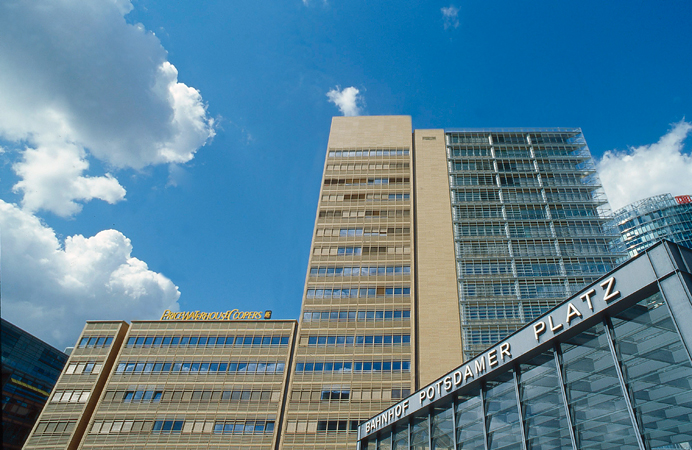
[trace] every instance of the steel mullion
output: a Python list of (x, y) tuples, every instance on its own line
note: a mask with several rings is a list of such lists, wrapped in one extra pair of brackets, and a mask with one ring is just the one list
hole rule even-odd
[(432, 449), (432, 421), (434, 408), (431, 406), (428, 410), (427, 415), (428, 413), (428, 449)]
[(603, 322), (604, 329), (617, 375), (631, 421), (635, 432), (635, 436), (640, 450), (646, 450), (636, 416), (633, 407), (627, 386), (624, 377), (611, 332), (612, 332), (612, 324), (608, 317), (604, 317)]
[(456, 410), (457, 400), (456, 398), (452, 398), (452, 409), (453, 441), (454, 450), (458, 449), (457, 448), (457, 443), (456, 414)]
[(578, 450), (574, 426), (572, 422), (572, 418), (567, 396), (562, 370), (561, 352), (559, 348), (559, 344), (558, 342), (553, 350), (558, 380), (565, 410), (573, 450)]
[(489, 450), (488, 431), (486, 416), (486, 406), (484, 388), (484, 382), (479, 387), (479, 392), (481, 403), (482, 412), (484, 437), (484, 446), (485, 450)]
[(521, 431), (522, 445), (523, 450), (527, 450), (528, 448), (527, 438), (525, 428), (525, 424), (521, 398), (519, 386), (519, 367), (518, 365), (514, 367), (513, 373), (513, 377), (518, 410), (520, 427)]

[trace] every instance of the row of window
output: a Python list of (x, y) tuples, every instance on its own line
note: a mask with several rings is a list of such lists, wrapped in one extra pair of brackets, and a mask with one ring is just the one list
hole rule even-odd
[(410, 274), (410, 266), (352, 266), (350, 267), (329, 266), (325, 267), (312, 267), (310, 270), (310, 276), (317, 277), (321, 277), (326, 276), (330, 277), (335, 276), (376, 276), (400, 274), (406, 275)]
[(357, 420), (322, 420), (318, 421), (287, 421), (287, 433), (291, 434), (296, 433), (318, 433), (331, 432), (357, 432), (359, 421)]
[(307, 289), (306, 298), (362, 298), (382, 296), (410, 296), (410, 287), (372, 287), (368, 288), (344, 288), (322, 289)]
[(464, 342), (473, 345), (491, 345), (503, 339), (513, 331), (507, 330), (465, 330), (464, 335)]
[(568, 293), (564, 284), (558, 281), (553, 284), (543, 283), (520, 282), (515, 284), (514, 282), (467, 282), (460, 282), (460, 291), (464, 298), (471, 297), (488, 297), (507, 296), (523, 298), (559, 298), (567, 296)]
[[(583, 261), (564, 261), (564, 272), (559, 261), (554, 262), (532, 261), (528, 262), (516, 261), (514, 265), (517, 276), (556, 276), (572, 274), (593, 273), (605, 273), (613, 268), (613, 262), (604, 258), (588, 258)], [(458, 265), (459, 274), (464, 275), (513, 275), (512, 261), (505, 260), (482, 262), (477, 262), (466, 260)]]
[(102, 363), (93, 361), (75, 362), (71, 363), (67, 366), (66, 373), (67, 375), (76, 374), (100, 374), (102, 367)]
[(363, 236), (367, 237), (374, 236), (387, 236), (410, 235), (410, 228), (406, 227), (398, 228), (393, 227), (373, 228), (368, 227), (366, 228), (317, 228), (316, 236), (350, 237), (359, 237)]
[(410, 361), (357, 361), (353, 362), (349, 361), (337, 361), (333, 362), (300, 362), (296, 364), (296, 373), (319, 372), (406, 372), (410, 371)]
[(42, 422), (38, 424), (36, 429), (34, 435), (61, 434), (70, 434), (73, 430), (76, 424), (76, 421), (68, 421), (64, 420), (60, 421)]
[(308, 345), (327, 346), (339, 346), (362, 345), (406, 345), (410, 344), (410, 335), (407, 334), (403, 335), (377, 335), (355, 336), (308, 336)]
[(112, 344), (113, 340), (113, 336), (86, 336), (81, 338), (77, 347), (80, 348), (107, 348)]
[(239, 421), (235, 421), (215, 422), (213, 434), (256, 434), (273, 433), (274, 429), (274, 421)]
[(407, 162), (401, 162), (383, 163), (355, 163), (346, 164), (348, 163), (340, 164), (327, 164), (326, 171), (354, 171), (383, 170), (387, 170), (408, 169), (411, 165)]
[(329, 151), (328, 156), (331, 157), (362, 157), (385, 156), (402, 156), (409, 155), (409, 149), (380, 149), (376, 150), (351, 150)]
[(533, 149), (533, 156), (530, 148), (522, 147), (512, 147), (494, 148), (494, 152), (490, 146), (468, 146), (458, 147), (448, 147), (448, 154), (449, 158), (474, 156), (478, 157), (517, 158), (523, 158), (560, 157), (584, 159), (590, 156), (588, 152), (581, 149), (575, 149), (574, 147), (552, 146), (537, 147)]
[(376, 201), (393, 201), (410, 200), (410, 194), (408, 193), (370, 194), (361, 193), (357, 194), (322, 195), (322, 201), (329, 201), (333, 202), (342, 201), (359, 201), (363, 200)]
[(188, 403), (195, 402), (261, 402), (265, 403), (279, 401), (280, 391), (264, 390), (245, 390), (241, 389), (231, 390), (176, 390), (160, 391), (153, 389), (148, 390), (130, 391), (107, 391), (104, 397), (104, 402), (133, 402), (137, 403), (158, 402)]
[(347, 186), (382, 185), (405, 183), (409, 183), (410, 179), (409, 177), (383, 177), (381, 178), (325, 178), (324, 183), (325, 186), (343, 185)]
[(138, 373), (215, 373), (262, 374), (278, 374), (283, 372), (285, 367), (285, 363), (281, 362), (171, 362), (135, 361), (119, 362), (115, 372), (119, 374)]
[(313, 251), (313, 255), (335, 256), (354, 255), (368, 255), (381, 253), (384, 254), (410, 254), (410, 246), (405, 245), (403, 246), (353, 246), (335, 246), (315, 247)]
[(69, 390), (63, 391), (61, 390), (54, 393), (51, 399), (51, 403), (86, 403), (88, 399), (90, 394), (90, 390)]
[[(172, 419), (170, 420), (133, 420), (95, 421), (88, 433), (93, 434), (145, 433), (159, 434), (213, 433), (218, 434), (224, 433), (243, 434), (271, 434), (274, 430), (274, 421), (253, 420), (249, 421), (222, 421), (180, 420)], [(231, 431), (227, 432), (226, 424), (230, 424)]]
[(393, 320), (406, 320), (410, 319), (410, 310), (367, 310), (345, 311), (334, 311), (336, 310), (322, 311), (308, 310), (303, 313), (303, 321), (370, 321)]
[(367, 218), (371, 219), (378, 218), (393, 218), (410, 217), (410, 210), (406, 209), (404, 210), (320, 210), (318, 216), (320, 218)]
[(126, 346), (135, 348), (142, 347), (220, 347), (224, 346), (249, 347), (258, 347), (281, 346), (288, 345), (289, 337), (279, 335), (269, 336), (255, 335), (253, 336), (132, 336), (128, 338)]
[(404, 398), (410, 396), (410, 388), (396, 387), (389, 389), (356, 389), (352, 390), (345, 388), (326, 388), (319, 391), (293, 391), (291, 394), (291, 400), (295, 402), (338, 401), (389, 401)]
[(162, 397), (163, 391), (147, 390), (138, 390), (136, 391), (124, 391), (122, 398), (122, 402), (128, 403), (132, 402), (139, 403), (159, 402)]

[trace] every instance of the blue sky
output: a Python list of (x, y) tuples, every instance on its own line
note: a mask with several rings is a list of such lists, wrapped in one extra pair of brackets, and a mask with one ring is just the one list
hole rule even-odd
[(319, 0), (169, 2), (150, 0), (39, 1), (6, 0), (0, 4), (0, 202), (2, 289), (2, 316), (60, 348), (72, 344), (86, 319), (157, 319), (164, 308), (187, 310), (273, 309), (275, 318), (298, 318), (331, 116), (343, 114), (411, 114), (415, 128), (564, 126), (582, 127), (614, 207), (659, 193), (692, 194), (692, 161), (689, 138), (692, 113), (692, 6), (688, 1), (470, 2)]

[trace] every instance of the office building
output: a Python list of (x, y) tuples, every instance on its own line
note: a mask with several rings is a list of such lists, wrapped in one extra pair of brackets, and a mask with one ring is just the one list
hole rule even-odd
[(692, 197), (686, 195), (673, 197), (670, 193), (647, 198), (623, 207), (614, 213), (612, 220), (608, 222), (607, 227), (617, 233), (621, 235), (621, 240), (627, 250), (629, 257), (635, 256), (659, 241), (665, 239), (692, 249)]
[[(247, 419), (265, 427), (251, 438), (235, 434), (237, 417), (248, 414), (241, 404), (214, 402), (212, 406), (190, 406), (188, 397), (166, 402), (166, 392), (194, 390), (175, 369), (176, 361), (184, 357), (200, 364), (232, 364), (243, 347), (215, 348), (208, 361), (199, 347), (180, 349), (157, 347), (154, 333), (151, 347), (118, 350), (100, 349), (98, 361), (77, 345), (69, 361), (100, 364), (109, 379), (64, 389), (92, 393), (94, 413), (74, 407), (75, 417), (90, 417), (73, 425), (84, 449), (111, 445), (123, 448), (182, 445), (191, 448), (209, 445), (266, 445), (286, 449), (345, 449), (353, 446), (359, 424), (502, 339), (613, 268), (617, 254), (602, 226), (608, 215), (607, 204), (580, 129), (503, 129), (413, 130), (408, 116), (334, 117), (328, 143), (305, 284), (301, 315), (293, 345), (278, 349), (285, 361), (281, 401)], [(145, 325), (190, 336), (194, 327), (206, 327), (210, 321), (193, 316), (173, 331), (170, 319)], [(114, 405), (109, 393), (123, 400), (126, 392), (160, 394), (162, 400), (145, 406), (124, 402)], [(120, 332), (132, 337), (146, 323), (97, 323), (109, 329), (116, 346)], [(228, 375), (228, 365), (223, 376), (224, 390), (247, 390), (246, 379)], [(279, 389), (264, 375), (252, 378), (258, 391)], [(270, 322), (248, 321), (246, 333)], [(46, 408), (44, 423), (57, 423)], [(215, 326), (233, 327), (226, 319)], [(167, 376), (158, 377), (157, 363)], [(219, 386), (202, 392), (222, 392)], [(210, 337), (220, 330), (207, 330)]]
[(53, 393), (24, 449), (60, 448), (69, 449), (134, 448), (264, 449), (277, 447), (275, 427), (280, 422), (286, 391), (289, 364), (297, 322), (290, 320), (231, 320), (213, 312), (208, 318), (177, 319), (165, 315), (161, 321), (138, 321), (130, 323), (107, 321), (88, 321)]
[(2, 448), (11, 450), (21, 449), (42, 409), (67, 360), (67, 355), (3, 319), (1, 319), (1, 333), (0, 344), (2, 356)]
[(506, 449), (585, 449), (604, 450), (691, 449), (692, 442), (692, 328), (688, 326), (692, 313), (692, 250), (663, 241), (578, 292), (523, 328), (489, 347), (477, 356), (362, 424), (359, 428), (359, 450), (386, 449), (455, 449), (483, 450)]
[(578, 128), (412, 130), (409, 116), (379, 117), (335, 117), (332, 122), (310, 258), (285, 427), (281, 437), (283, 448), (322, 448), (348, 442), (347, 434), (364, 415), (468, 360), (614, 268), (618, 253), (612, 242), (618, 236), (604, 234), (603, 225), (609, 216), (608, 206), (584, 137)]

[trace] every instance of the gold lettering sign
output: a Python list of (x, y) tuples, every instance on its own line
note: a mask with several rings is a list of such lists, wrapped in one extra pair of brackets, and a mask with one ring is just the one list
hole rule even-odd
[(239, 311), (238, 309), (234, 309), (223, 312), (211, 312), (211, 313), (196, 311), (174, 312), (169, 310), (165, 310), (160, 320), (186, 321), (190, 320), (201, 321), (216, 321), (245, 320), (270, 319), (272, 312), (269, 310), (264, 312), (256, 311)]

